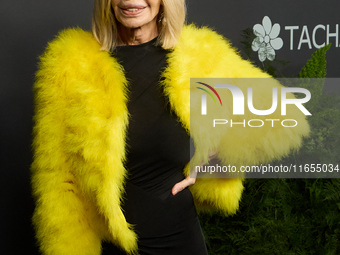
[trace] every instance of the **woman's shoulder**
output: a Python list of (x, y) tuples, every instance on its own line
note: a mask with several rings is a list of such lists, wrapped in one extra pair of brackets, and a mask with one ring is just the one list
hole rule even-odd
[(53, 40), (49, 42), (43, 54), (39, 58), (39, 65), (37, 74), (38, 78), (40, 75), (44, 76), (63, 77), (80, 76), (84, 74), (91, 73), (99, 64), (104, 67), (113, 65), (113, 61), (108, 52), (99, 50), (101, 47), (90, 31), (85, 31), (78, 27), (76, 28), (70, 28), (62, 30)]
[(211, 28), (207, 27), (199, 27), (193, 24), (184, 26), (179, 40), (174, 50), (169, 57), (171, 66), (174, 69), (186, 70), (193, 77), (208, 75), (218, 77), (224, 77), (235, 76), (244, 66), (243, 62), (244, 62), (239, 53), (224, 36), (218, 33)]
[(193, 23), (189, 24), (188, 24), (183, 27), (182, 36), (196, 37), (200, 37), (206, 39), (210, 37), (212, 39), (221, 39), (225, 40), (225, 38), (217, 32), (211, 27), (205, 26), (199, 26)]
[(68, 28), (61, 31), (58, 34), (53, 40), (49, 42), (43, 54), (39, 57), (40, 63), (40, 67), (55, 66), (60, 67), (67, 66), (70, 64), (74, 65), (79, 64), (93, 60), (97, 55), (101, 53), (99, 44), (93, 36), (91, 32), (85, 31), (78, 27), (76, 28)]
[(198, 47), (210, 49), (213, 48), (217, 49), (221, 47), (225, 48), (226, 47), (230, 48), (231, 50), (235, 50), (231, 45), (231, 44), (228, 39), (227, 39), (222, 35), (217, 32), (212, 28), (206, 26), (200, 27), (194, 24), (191, 24), (184, 26), (182, 31), (180, 40), (179, 41), (179, 45), (190, 47), (190, 45)]
[(78, 27), (74, 28), (69, 28), (61, 30), (53, 40), (48, 43), (46, 50), (49, 51), (54, 51), (56, 52), (61, 51), (65, 52), (66, 51), (76, 51), (74, 50), (82, 51), (86, 51), (91, 48), (99, 49), (100, 47), (98, 43), (94, 38), (91, 32), (82, 29)]
[(232, 45), (229, 40), (222, 35), (218, 33), (213, 29), (208, 27), (199, 27), (194, 24), (190, 24), (183, 27), (182, 31), (181, 36), (175, 49), (177, 53), (181, 55), (188, 56), (193, 59), (204, 61), (210, 60), (211, 61), (219, 61), (225, 58), (232, 59), (235, 61), (239, 61), (240, 59), (238, 50), (234, 47)]

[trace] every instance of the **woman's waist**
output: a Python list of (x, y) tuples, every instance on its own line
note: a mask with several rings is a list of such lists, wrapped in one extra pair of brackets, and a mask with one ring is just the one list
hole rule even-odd
[(136, 176), (128, 178), (127, 181), (127, 188), (133, 189), (137, 189), (141, 192), (150, 194), (161, 199), (166, 199), (171, 193), (173, 186), (184, 179), (183, 172), (182, 174), (182, 169), (178, 169), (174, 171), (170, 171), (167, 173), (163, 173), (157, 176), (153, 175), (148, 176), (148, 175), (140, 177)]

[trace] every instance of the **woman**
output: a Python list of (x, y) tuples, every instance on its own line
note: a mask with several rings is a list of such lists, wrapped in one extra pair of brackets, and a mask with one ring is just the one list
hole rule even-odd
[[(36, 198), (36, 208), (33, 218), (41, 251), (45, 254), (101, 254), (101, 241), (111, 242), (129, 254), (208, 254), (193, 201), (200, 211), (218, 211), (228, 215), (236, 212), (243, 188), (242, 179), (196, 179), (189, 176), (189, 159), (192, 166), (208, 162), (210, 151), (217, 151), (219, 158), (233, 164), (260, 163), (287, 154), (291, 148), (297, 148), (301, 142), (301, 137), (308, 134), (308, 126), (303, 116), (296, 116), (302, 124), (298, 128), (290, 130), (278, 127), (269, 132), (237, 131), (230, 130), (222, 137), (218, 134), (207, 134), (203, 128), (190, 131), (190, 77), (269, 77), (267, 75), (239, 57), (224, 38), (207, 28), (199, 29), (193, 26), (183, 26), (185, 18), (185, 4), (183, 0), (95, 0), (93, 23), (93, 35), (80, 29), (69, 29), (62, 32), (47, 48), (42, 57), (34, 88), (35, 92), (34, 160), (32, 166), (32, 179), (33, 193)], [(248, 144), (239, 144), (236, 139), (254, 135)], [(195, 146), (195, 154), (191, 160), (189, 130)], [(276, 144), (280, 144), (279, 149), (273, 149)], [(284, 135), (288, 138), (284, 141), (280, 138)], [(191, 185), (191, 192), (186, 188)]]

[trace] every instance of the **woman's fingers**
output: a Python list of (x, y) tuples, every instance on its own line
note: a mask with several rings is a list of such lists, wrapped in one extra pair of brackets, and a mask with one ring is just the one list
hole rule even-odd
[(196, 178), (194, 178), (189, 175), (189, 176), (180, 182), (177, 183), (173, 186), (172, 191), (172, 195), (176, 195), (176, 194), (184, 189), (189, 186), (194, 184), (196, 180)]

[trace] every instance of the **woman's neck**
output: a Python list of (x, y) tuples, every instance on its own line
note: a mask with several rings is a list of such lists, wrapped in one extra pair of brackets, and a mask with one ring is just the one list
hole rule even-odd
[(120, 40), (117, 45), (117, 46), (128, 45), (136, 45), (148, 42), (158, 36), (158, 31), (157, 24), (154, 22), (150, 22), (150, 23), (143, 26), (144, 27), (132, 28), (127, 28), (121, 25), (118, 26), (118, 30), (120, 38)]

